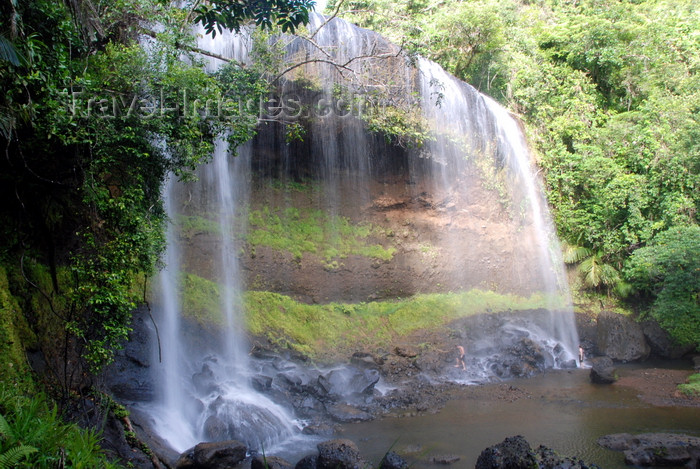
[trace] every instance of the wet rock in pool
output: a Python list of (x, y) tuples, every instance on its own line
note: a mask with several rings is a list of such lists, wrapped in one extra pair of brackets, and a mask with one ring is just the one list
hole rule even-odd
[(408, 469), (409, 465), (401, 456), (392, 451), (388, 451), (384, 456), (379, 465), (379, 469)]
[(302, 433), (306, 435), (329, 436), (333, 435), (335, 433), (336, 429), (332, 426), (326, 423), (313, 423), (303, 428)]
[(537, 467), (534, 455), (528, 442), (521, 436), (508, 437), (502, 442), (496, 445), (483, 450), (478, 458), (475, 469), (494, 469), (507, 467), (511, 469), (528, 469), (533, 467)]
[(372, 415), (349, 405), (341, 403), (326, 406), (326, 411), (332, 419), (340, 423), (344, 423), (368, 421), (373, 419)]
[(613, 365), (612, 359), (608, 357), (595, 357), (590, 360), (591, 366), (590, 376), (591, 382), (598, 384), (612, 384), (617, 380), (616, 371)]
[(317, 465), (318, 455), (313, 453), (312, 455), (308, 455), (303, 458), (295, 464), (295, 469), (317, 469)]
[(588, 469), (599, 468), (595, 465), (589, 465), (576, 458), (562, 457), (552, 450), (544, 446), (540, 446), (536, 450), (532, 450), (531, 446), (521, 435), (507, 438), (502, 442), (486, 449), (480, 455), (474, 469), (499, 469), (503, 468), (514, 469), (528, 469), (532, 468), (547, 469), (558, 469), (562, 468), (575, 469)]
[(246, 458), (247, 447), (239, 441), (233, 440), (224, 441), (211, 443), (200, 443), (183, 453), (175, 464), (175, 469), (223, 469), (234, 466)]
[(616, 451), (624, 451), (625, 463), (637, 466), (670, 466), (699, 467), (700, 461), (700, 438), (681, 434), (657, 433), (649, 433), (633, 435), (625, 433), (608, 435), (598, 439), (598, 444), (608, 449)]
[(319, 453), (317, 461), (317, 469), (363, 469), (367, 464), (361, 459), (359, 450), (355, 443), (350, 440), (344, 439), (335, 439), (320, 443), (317, 446)]
[(294, 466), (290, 463), (282, 458), (274, 456), (266, 457), (261, 456), (263, 455), (256, 455), (251, 461), (251, 469), (292, 469)]

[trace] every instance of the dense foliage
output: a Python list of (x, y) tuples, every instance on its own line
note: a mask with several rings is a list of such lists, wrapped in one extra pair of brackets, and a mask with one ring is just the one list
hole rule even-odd
[[(490, 0), (430, 2), (423, 0), (361, 0), (342, 3), (340, 13), (363, 26), (385, 33), (397, 42), (442, 64), (445, 68), (503, 103), (524, 120), (541, 165), (558, 232), (568, 245), (564, 256), (578, 267), (584, 287), (625, 296), (634, 293), (656, 299), (655, 311), (671, 312), (675, 300), (686, 306), (677, 316), (698, 334), (700, 321), (699, 282), (672, 286), (673, 281), (686, 282), (693, 279), (670, 276), (661, 290), (640, 284), (642, 264), (636, 260), (627, 271), (625, 265), (636, 250), (667, 243), (654, 240), (670, 230), (696, 226), (700, 199), (700, 47), (698, 41), (700, 14), (693, 0), (660, 0), (603, 2), (599, 0), (523, 2)], [(687, 249), (697, 252), (700, 248), (696, 239), (687, 239)], [(675, 327), (677, 339), (688, 340)]]
[[(236, 106), (219, 106), (243, 98), (254, 98), (265, 89), (257, 75), (231, 64), (215, 76), (204, 71), (201, 57), (188, 52), (196, 49), (187, 10), (159, 0), (110, 1), (95, 5), (88, 1), (60, 2), (43, 0), (28, 2), (7, 2), (2, 5), (3, 57), (0, 78), (5, 93), (0, 97), (0, 119), (5, 157), (0, 163), (0, 190), (6, 203), (0, 209), (3, 236), (2, 255), (9, 260), (31, 256), (51, 266), (52, 285), (42, 294), (70, 333), (73, 350), (94, 367), (109, 362), (113, 348), (127, 336), (130, 313), (137, 302), (132, 286), (136, 273), (150, 274), (163, 247), (164, 214), (160, 196), (162, 183), (170, 171), (182, 177), (211, 155), (214, 137), (224, 131), (234, 143), (250, 139), (256, 121), (241, 115)], [(57, 273), (65, 265), (71, 274), (62, 280)], [(157, 34), (145, 27), (151, 24), (161, 25)], [(38, 287), (38, 279), (26, 278)]]
[(658, 234), (647, 246), (636, 250), (626, 264), (626, 275), (638, 290), (652, 293), (657, 297), (651, 313), (683, 344), (700, 344), (700, 317), (697, 313), (698, 303), (698, 287), (700, 280), (700, 227), (696, 226), (675, 227)]

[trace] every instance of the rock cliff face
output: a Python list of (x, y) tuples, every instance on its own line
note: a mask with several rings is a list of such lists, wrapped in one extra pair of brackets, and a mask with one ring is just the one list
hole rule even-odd
[[(391, 173), (373, 176), (365, 190), (345, 184), (332, 190), (340, 193), (339, 204), (332, 208), (324, 207), (329, 196), (323, 181), (257, 178), (249, 197), (249, 225), (239, 255), (245, 285), (250, 289), (274, 291), (308, 303), (323, 303), (332, 301), (355, 302), (409, 296), (418, 293), (457, 291), (475, 288), (528, 295), (542, 286), (531, 270), (537, 262), (535, 251), (529, 250), (520, 226), (512, 221), (495, 194), (477, 181), (465, 191), (436, 190), (401, 167), (395, 167)], [(209, 260), (218, 253), (220, 241), (217, 234), (202, 230), (187, 233), (184, 269), (210, 279), (218, 277)], [(305, 249), (293, 244), (303, 240), (290, 231), (295, 229), (321, 233), (318, 239), (309, 241)], [(290, 245), (259, 240), (261, 234), (280, 239), (288, 234)], [(332, 255), (350, 243), (360, 245), (351, 250)], [(279, 232), (277, 223), (288, 226), (289, 233)], [(256, 219), (250, 213), (269, 214)], [(192, 209), (192, 216), (199, 211), (195, 205)]]
[[(239, 152), (237, 170), (237, 209), (242, 220), (236, 233), (243, 288), (280, 292), (305, 302), (356, 302), (409, 296), (418, 293), (466, 290), (474, 288), (527, 295), (557, 289), (557, 246), (549, 238), (546, 205), (530, 168), (529, 154), (519, 125), (503, 108), (430, 62), (403, 54), (400, 49), (380, 36), (337, 19), (328, 22), (315, 16), (310, 26), (315, 40), (289, 39), (282, 62), (293, 66), (293, 72), (284, 76), (260, 116), (264, 118), (253, 141)], [(207, 181), (206, 170), (199, 183), (184, 187), (176, 204), (182, 217), (183, 269), (214, 280), (220, 275), (211, 259), (218, 256), (221, 232), (212, 226), (216, 221), (213, 205), (215, 179)], [(302, 130), (302, 138), (289, 140), (289, 130)], [(228, 45), (219, 44), (225, 54)]]

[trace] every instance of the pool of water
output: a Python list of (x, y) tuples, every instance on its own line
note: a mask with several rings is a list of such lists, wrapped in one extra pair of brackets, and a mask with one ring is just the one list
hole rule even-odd
[[(344, 425), (341, 437), (351, 439), (357, 443), (364, 457), (376, 464), (388, 449), (403, 453), (413, 468), (436, 468), (435, 464), (427, 462), (432, 454), (454, 454), (462, 458), (451, 467), (473, 468), (481, 451), (509, 436), (522, 435), (535, 447), (541, 444), (549, 447), (566, 456), (575, 456), (606, 469), (625, 468), (622, 453), (610, 451), (598, 446), (596, 440), (601, 436), (612, 433), (673, 432), (700, 436), (700, 408), (654, 407), (639, 400), (632, 389), (619, 386), (592, 385), (589, 380), (589, 369), (550, 372), (542, 376), (506, 383), (522, 390), (527, 396), (511, 401), (503, 400), (463, 398), (451, 401), (437, 413), (412, 417), (389, 417), (370, 422)], [(618, 372), (622, 375), (638, 365), (618, 366)]]

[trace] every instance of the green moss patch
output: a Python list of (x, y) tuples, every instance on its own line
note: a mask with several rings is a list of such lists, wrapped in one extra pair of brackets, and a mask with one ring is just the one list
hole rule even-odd
[[(344, 357), (359, 349), (374, 350), (387, 347), (418, 331), (439, 331), (445, 329), (449, 321), (479, 313), (534, 309), (551, 307), (557, 299), (539, 295), (525, 297), (479, 290), (472, 290), (467, 292), (436, 294), (422, 294), (401, 300), (354, 303), (305, 304), (285, 295), (264, 291), (249, 291), (243, 294), (242, 300), (248, 331), (253, 335), (266, 338), (269, 342), (282, 349), (294, 350), (316, 360), (331, 361)], [(189, 273), (182, 273), (183, 315), (195, 320), (208, 329), (223, 327), (224, 321), (221, 311), (222, 286), (215, 282)]]
[(188, 273), (182, 273), (181, 279), (182, 291), (182, 307), (184, 315), (204, 325), (222, 326), (224, 322), (221, 307), (221, 295), (223, 286), (213, 281)]
[(700, 397), (700, 373), (696, 373), (688, 377), (687, 383), (678, 385), (677, 387), (680, 392), (690, 397)]
[(472, 290), (467, 292), (442, 294), (424, 294), (401, 300), (352, 304), (332, 303), (321, 305), (311, 305), (298, 302), (287, 296), (269, 292), (250, 291), (246, 293), (244, 299), (248, 329), (253, 335), (263, 336), (278, 346), (295, 350), (315, 359), (333, 359), (345, 356), (359, 349), (375, 349), (384, 347), (419, 330), (441, 330), (449, 322), (458, 318), (491, 311), (521, 310), (546, 307), (551, 304), (548, 298), (537, 294), (527, 298), (478, 290)]
[(221, 229), (218, 222), (205, 217), (199, 216), (177, 215), (175, 219), (175, 222), (179, 229), (180, 235), (184, 238), (189, 239), (198, 234), (208, 234), (221, 235)]
[(289, 207), (282, 209), (272, 209), (266, 206), (258, 210), (251, 210), (249, 214), (249, 229), (246, 239), (253, 249), (257, 246), (265, 246), (290, 253), (299, 261), (305, 253), (315, 254), (321, 257), (326, 264), (352, 255), (357, 255), (386, 261), (391, 260), (395, 252), (395, 247), (370, 242), (370, 238), (386, 237), (383, 229), (368, 223), (352, 223), (348, 218), (327, 214), (320, 210)]
[(7, 384), (11, 383), (22, 389), (31, 388), (31, 379), (29, 375), (29, 367), (25, 358), (24, 347), (25, 342), (34, 342), (33, 335), (21, 311), (17, 301), (10, 291), (7, 273), (4, 267), (0, 266), (0, 381)]

